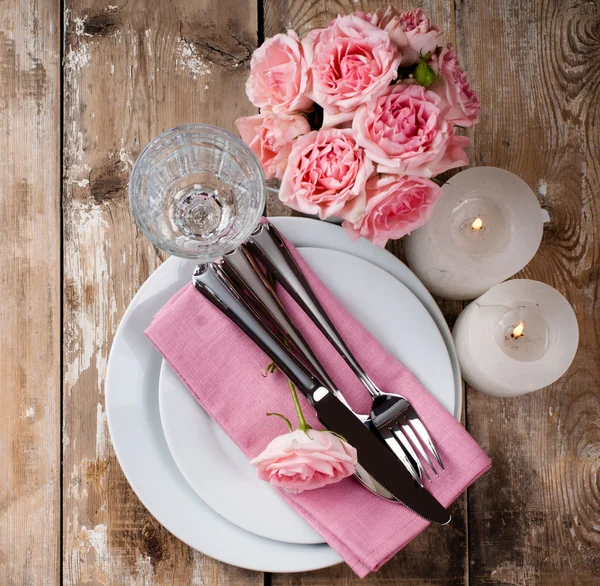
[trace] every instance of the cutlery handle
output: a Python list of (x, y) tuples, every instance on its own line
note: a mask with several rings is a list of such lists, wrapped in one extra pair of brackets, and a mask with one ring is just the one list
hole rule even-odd
[[(251, 339), (262, 349), (288, 378), (307, 398), (314, 407), (333, 393), (350, 414), (355, 415), (334, 386), (329, 389), (325, 388), (308, 370), (284, 343), (286, 339), (279, 323), (267, 312), (259, 311), (260, 303), (250, 303), (253, 295), (247, 284), (229, 275), (217, 264), (197, 265), (192, 281), (197, 290), (228, 317)], [(355, 475), (362, 484), (375, 494), (387, 500), (398, 502), (397, 498), (377, 482), (359, 463), (355, 469)]]
[(290, 348), (314, 373), (334, 394), (338, 394), (336, 386), (298, 329), (297, 329), (273, 288), (259, 268), (251, 254), (246, 247), (242, 246), (223, 256), (221, 266), (232, 281), (237, 280), (241, 281), (245, 287), (263, 307), (271, 313), (273, 318), (279, 323), (285, 337), (284, 341)]
[(314, 393), (322, 386), (310, 372), (272, 332), (257, 317), (244, 301), (242, 296), (232, 281), (218, 265), (212, 263), (197, 265), (192, 281), (196, 289), (228, 317), (269, 356), (277, 366), (296, 386), (308, 399), (312, 403), (314, 403)]
[(311, 287), (278, 231), (272, 224), (265, 223), (260, 225), (250, 238), (247, 245), (265, 267), (301, 307), (336, 349), (374, 398), (382, 393), (360, 365), (345, 343), (321, 305)]

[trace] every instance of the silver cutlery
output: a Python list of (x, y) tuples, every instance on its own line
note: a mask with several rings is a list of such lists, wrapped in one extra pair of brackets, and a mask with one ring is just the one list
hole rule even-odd
[[(276, 296), (269, 291), (270, 286), (250, 256), (234, 251), (222, 259), (221, 265), (210, 266), (210, 271), (219, 279), (220, 285), (213, 284), (213, 291), (221, 285), (226, 287), (228, 293), (234, 296), (233, 300), (227, 298), (226, 294), (221, 292), (219, 299), (227, 299), (229, 309), (218, 305), (215, 298), (207, 295), (207, 285), (208, 279), (214, 280), (210, 274), (202, 276), (202, 282), (196, 273), (194, 279), (194, 285), (256, 342), (255, 335), (266, 336), (272, 338), (272, 342), (280, 352), (282, 347), (294, 354), (294, 359), (302, 362), (305, 368), (313, 358), (317, 369), (321, 369), (326, 378), (330, 380), (306, 344), (307, 352), (299, 347), (289, 333), (296, 329), (288, 319), (285, 310)], [(356, 478), (370, 490), (379, 496), (388, 500), (397, 501), (396, 497), (382, 486), (359, 465), (355, 472)], [(249, 330), (239, 321), (250, 311), (254, 329)], [(265, 351), (278, 366), (278, 361), (270, 353)], [(341, 398), (341, 394), (332, 387), (331, 391)], [(302, 344), (304, 340), (298, 331), (298, 341)], [(281, 322), (286, 322), (290, 328), (289, 332)], [(237, 315), (233, 312), (232, 307), (238, 311)], [(280, 317), (281, 321), (274, 315), (275, 312)], [(289, 378), (289, 372), (283, 371)]]
[[(341, 401), (350, 409), (343, 396), (312, 351), (302, 335), (295, 326), (277, 295), (248, 251), (241, 247), (223, 256), (221, 262), (220, 269), (230, 281), (229, 287), (235, 289), (241, 297), (246, 305), (250, 305), (262, 325), (299, 360)], [(377, 495), (389, 500), (398, 500), (360, 467), (355, 475), (359, 481)], [(367, 424), (368, 415), (360, 421)]]
[[(247, 247), (243, 246), (223, 256), (221, 264), (223, 270), (233, 281), (237, 281), (241, 286), (249, 291), (246, 296), (254, 293), (271, 315), (262, 317), (264, 323), (275, 320), (280, 328), (278, 332), (283, 337), (282, 341), (298, 358), (304, 362), (327, 388), (350, 409), (349, 405), (304, 338), (294, 324), (273, 288), (257, 265)], [(422, 486), (421, 478), (418, 472), (418, 458), (414, 455), (407, 455), (401, 450), (396, 454), (416, 481)], [(370, 414), (363, 414), (353, 411), (356, 417), (371, 429), (373, 425)]]
[(298, 357), (309, 363), (315, 375), (331, 390), (335, 393), (336, 386), (315, 355), (312, 350), (296, 327), (279, 298), (246, 247), (242, 246), (223, 256), (221, 261), (221, 265), (226, 274), (231, 278), (237, 278), (243, 280), (251, 291), (256, 295), (286, 332), (288, 337), (287, 343), (292, 342), (297, 348)]
[[(319, 419), (328, 429), (345, 437), (357, 450), (359, 463), (357, 474), (363, 474), (362, 481), (379, 484), (409, 509), (429, 521), (444, 524), (448, 523), (451, 518), (447, 510), (427, 491), (416, 485), (405, 467), (354, 414), (350, 409), (319, 381), (282, 341), (283, 334), (269, 311), (264, 311), (262, 303), (246, 284), (228, 276), (222, 267), (212, 263), (198, 266), (192, 279), (195, 288), (227, 316), (259, 346), (306, 397), (316, 411)], [(271, 319), (265, 325), (264, 319)]]
[[(404, 463), (415, 480), (421, 484), (423, 475), (430, 481), (431, 479), (416, 452), (437, 476), (438, 472), (427, 452), (429, 451), (437, 463), (440, 469), (444, 470), (443, 462), (427, 430), (409, 401), (401, 395), (383, 392), (371, 379), (350, 351), (319, 302), (280, 234), (273, 225), (264, 223), (258, 226), (249, 239), (247, 245), (252, 254), (263, 264), (269, 274), (274, 277), (303, 309), (344, 359), (368, 391), (373, 399), (371, 414), (371, 420), (381, 437), (398, 458)], [(414, 462), (415, 466), (407, 465), (407, 461)]]

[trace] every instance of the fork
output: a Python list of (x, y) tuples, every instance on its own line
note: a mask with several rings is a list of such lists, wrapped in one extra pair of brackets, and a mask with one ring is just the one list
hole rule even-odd
[[(245, 298), (251, 298), (252, 294), (256, 296), (264, 308), (269, 312), (270, 316), (263, 312), (262, 316), (263, 322), (273, 324), (273, 332), (287, 348), (313, 372), (325, 386), (343, 402), (363, 424), (373, 430), (371, 415), (359, 413), (352, 409), (293, 322), (272, 286), (265, 277), (247, 247), (242, 246), (224, 255), (221, 264), (221, 269), (231, 282), (237, 283), (238, 287), (246, 291)], [(402, 450), (395, 454), (407, 469), (413, 478), (422, 486), (421, 478), (418, 474), (418, 466), (416, 456), (412, 458), (406, 455)]]
[(260, 225), (251, 236), (246, 245), (250, 251), (303, 309), (336, 349), (369, 392), (373, 400), (370, 419), (377, 431), (388, 446), (407, 468), (415, 480), (422, 486), (422, 477), (432, 480), (416, 452), (435, 474), (439, 475), (428, 453), (432, 455), (441, 470), (445, 470), (444, 465), (428, 431), (414, 408), (406, 398), (401, 395), (383, 392), (372, 380), (348, 348), (317, 299), (311, 287), (290, 252), (282, 237), (273, 225), (265, 223)]

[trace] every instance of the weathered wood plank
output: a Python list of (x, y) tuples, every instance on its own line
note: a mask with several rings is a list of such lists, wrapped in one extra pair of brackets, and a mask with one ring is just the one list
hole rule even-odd
[[(431, 527), (418, 537), (377, 573), (360, 581), (346, 565), (315, 572), (288, 575), (276, 574), (271, 577), (274, 586), (318, 586), (399, 583), (459, 585), (467, 583), (467, 537), (466, 494), (452, 506), (453, 521), (450, 527)], [(291, 28), (301, 35), (313, 28), (325, 26), (338, 14), (346, 14), (358, 9), (368, 12), (386, 4), (377, 1), (359, 2), (348, 0), (332, 2), (312, 1), (294, 1), (264, 0), (265, 25), (264, 30), (267, 37)], [(409, 9), (421, 5), (435, 22), (443, 28), (448, 42), (454, 42), (454, 13), (452, 3), (432, 0), (420, 3), (407, 1), (393, 3), (400, 9)], [(268, 205), (268, 214), (277, 215), (290, 212), (272, 197)], [(460, 303), (447, 304), (448, 314), (457, 315), (460, 310)], [(395, 254), (402, 257), (402, 243), (394, 243), (388, 248)]]
[(158, 252), (136, 230), (125, 199), (131, 164), (148, 141), (166, 128), (189, 122), (208, 122), (232, 129), (234, 119), (253, 110), (243, 94), (249, 56), (256, 43), (256, 7), (253, 3), (241, 11), (234, 0), (188, 2), (184, 0), (155, 2), (136, 1), (68, 0), (66, 6), (64, 136), (65, 151), (64, 252), (65, 317), (64, 450), (64, 583), (68, 586), (85, 583), (118, 585), (201, 584), (262, 584), (262, 575), (228, 567), (191, 550), (161, 527), (138, 501), (123, 476), (108, 437), (103, 392), (106, 365), (112, 338), (123, 312), (142, 282), (161, 262)]
[(600, 69), (600, 11), (597, 3), (540, 0), (535, 2), (457, 2), (457, 33), (461, 59), (480, 90), (484, 110), (481, 123), (475, 128), (476, 164), (502, 166), (520, 175), (539, 194), (540, 202), (550, 213), (541, 250), (520, 276), (544, 281), (560, 290), (574, 306), (580, 325), (580, 349), (570, 372), (553, 387), (518, 399), (498, 400), (470, 391), (467, 400), (469, 430), (493, 458), (494, 466), (469, 492), (471, 573), (472, 584), (565, 585), (597, 584), (600, 573), (600, 493), (598, 484), (600, 461), (600, 419), (599, 278), (600, 133), (598, 129)]
[(3, 4), (0, 14), (0, 248), (0, 391), (0, 583), (8, 585), (35, 584), (52, 586), (59, 584), (60, 469), (60, 153), (60, 3), (21, 0)]

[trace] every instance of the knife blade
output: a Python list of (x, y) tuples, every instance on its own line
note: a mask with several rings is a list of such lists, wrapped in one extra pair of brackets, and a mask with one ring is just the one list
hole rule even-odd
[(330, 430), (340, 434), (357, 449), (359, 465), (383, 487), (416, 514), (431, 522), (445, 524), (450, 521), (450, 514), (428, 491), (415, 485), (409, 473), (388, 448), (355, 416), (353, 412), (319, 382), (282, 343), (266, 329), (246, 307), (229, 279), (218, 265), (198, 265), (193, 278), (193, 284), (202, 294), (234, 322), (267, 354), (306, 397), (316, 410), (319, 420)]
[(365, 470), (377, 480), (383, 487), (394, 495), (399, 501), (416, 514), (431, 522), (444, 525), (450, 522), (451, 515), (430, 492), (416, 485), (408, 471), (382, 442), (356, 418), (348, 408), (323, 386), (312, 392), (312, 403), (321, 422), (330, 430), (342, 435), (357, 451), (359, 461)]

